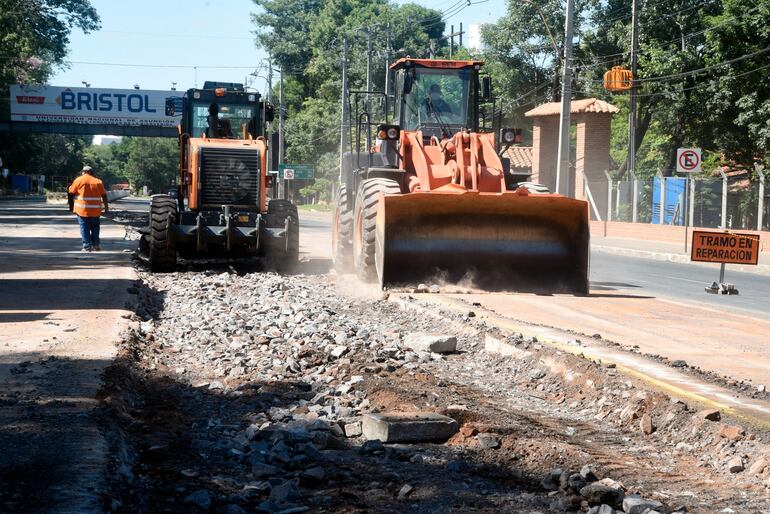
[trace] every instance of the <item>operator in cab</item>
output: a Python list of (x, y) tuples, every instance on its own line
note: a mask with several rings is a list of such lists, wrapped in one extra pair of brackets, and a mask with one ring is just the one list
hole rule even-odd
[(232, 138), (232, 129), (229, 120), (225, 118), (219, 118), (219, 107), (215, 102), (209, 105), (208, 127), (206, 131), (206, 136), (209, 138)]
[(442, 98), (441, 85), (435, 83), (430, 86), (429, 95), (425, 100), (424, 107), (429, 117), (430, 115), (454, 114), (448, 103)]

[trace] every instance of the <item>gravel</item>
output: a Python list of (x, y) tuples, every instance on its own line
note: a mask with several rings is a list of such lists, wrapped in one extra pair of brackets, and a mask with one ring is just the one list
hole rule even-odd
[[(623, 383), (614, 371), (583, 360), (579, 366), (535, 341), (515, 334), (504, 335), (518, 350), (509, 358), (484, 353), (484, 340), (491, 332), (479, 316), (456, 316), (436, 310), (430, 314), (409, 300), (398, 304), (377, 293), (362, 298), (340, 293), (332, 277), (212, 271), (143, 276), (131, 296), (135, 313), (123, 350), (123, 360), (109, 375), (105, 399), (132, 449), (121, 455), (133, 472), (116, 479), (115, 496), (129, 511), (167, 510), (182, 501), (204, 510), (286, 512), (297, 509), (331, 513), (353, 506), (362, 511), (409, 511), (550, 512), (621, 508), (625, 489), (612, 479), (598, 480), (595, 461), (635, 474), (650, 466), (675, 474), (673, 446), (707, 452), (697, 437), (680, 431), (693, 412)], [(363, 441), (361, 419), (366, 413), (387, 412), (437, 412), (455, 418), (460, 429), (446, 444), (387, 445), (377, 440)], [(453, 345), (448, 355), (414, 350), (407, 341), (437, 333)], [(695, 418), (718, 431), (717, 415), (704, 413)], [(673, 419), (654, 411), (656, 429), (649, 429), (653, 408), (672, 410)], [(556, 361), (580, 380), (567, 379), (553, 367)], [(724, 457), (742, 449), (725, 446), (715, 450)], [(564, 464), (541, 481), (544, 466)], [(636, 456), (644, 455), (645, 465), (640, 467)], [(731, 445), (747, 443), (723, 439)]]

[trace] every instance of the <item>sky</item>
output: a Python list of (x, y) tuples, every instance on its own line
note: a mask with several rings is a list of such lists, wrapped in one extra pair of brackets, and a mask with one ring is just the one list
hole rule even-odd
[[(69, 68), (60, 70), (50, 81), (52, 85), (81, 87), (83, 80), (96, 88), (133, 88), (136, 83), (142, 89), (170, 90), (175, 82), (177, 90), (185, 90), (208, 80), (228, 82), (253, 82), (253, 87), (264, 92), (267, 74), (266, 53), (255, 46), (250, 14), (258, 9), (251, 0), (135, 0), (128, 2), (109, 0), (91, 0), (101, 18), (101, 30), (87, 34), (75, 29), (70, 38)], [(447, 19), (447, 34), (452, 23), (458, 31), (461, 21), (466, 31), (470, 24), (494, 21), (505, 13), (505, 0), (487, 0), (461, 9), (457, 0), (419, 0), (412, 2), (444, 12), (460, 11)], [(410, 3), (406, 0), (395, 0), (399, 3)], [(258, 77), (249, 76), (256, 71)]]

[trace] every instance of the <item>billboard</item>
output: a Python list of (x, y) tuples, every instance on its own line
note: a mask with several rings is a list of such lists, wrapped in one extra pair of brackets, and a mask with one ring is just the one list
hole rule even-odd
[(172, 127), (177, 125), (181, 118), (181, 110), (172, 113), (166, 111), (166, 99), (173, 99), (175, 103), (180, 103), (184, 92), (151, 90), (79, 88), (35, 85), (12, 85), (10, 89), (11, 99), (11, 121), (134, 126)]

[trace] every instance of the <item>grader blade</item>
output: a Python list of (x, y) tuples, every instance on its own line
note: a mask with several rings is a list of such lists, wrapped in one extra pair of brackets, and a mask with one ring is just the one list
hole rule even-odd
[(483, 289), (551, 293), (566, 292), (576, 294), (588, 294), (589, 240), (588, 210), (586, 202), (557, 195), (528, 194), (524, 191), (510, 191), (501, 193), (418, 191), (400, 195), (384, 195), (380, 198), (376, 229), (376, 268), (381, 287), (387, 287), (439, 280), (451, 282), (466, 281)]

